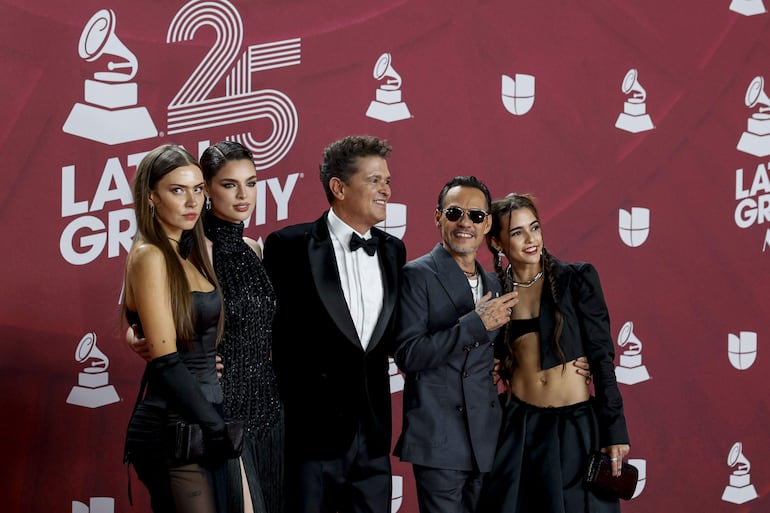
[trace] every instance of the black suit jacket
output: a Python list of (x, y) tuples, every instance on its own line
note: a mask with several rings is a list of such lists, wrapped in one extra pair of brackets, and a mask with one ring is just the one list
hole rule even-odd
[[(475, 469), (485, 472), (491, 470), (501, 419), (497, 388), (493, 381), (493, 343), (497, 331), (487, 331), (475, 308), (474, 302), (467, 278), (448, 252), (439, 243), (432, 252), (406, 264), (403, 271), (398, 313), (396, 363), (406, 374), (403, 409), (403, 430), (396, 447), (396, 453), (402, 460), (429, 467), (470, 471)], [(493, 274), (487, 273), (476, 263), (485, 290), (500, 294), (500, 284)]]
[(393, 351), (393, 322), (400, 270), (405, 261), (405, 246), (399, 239), (375, 228), (370, 232), (379, 239), (377, 255), (382, 273), (384, 297), (382, 311), (366, 351), (361, 347), (341, 286), (325, 214), (315, 222), (291, 226), (268, 235), (264, 248), (264, 263), (276, 291), (277, 307), (273, 325), (273, 362), (286, 413), (287, 451), (300, 459), (313, 460), (340, 458), (348, 450), (359, 425), (363, 426), (371, 457), (388, 454), (391, 442), (391, 404), (387, 356)]

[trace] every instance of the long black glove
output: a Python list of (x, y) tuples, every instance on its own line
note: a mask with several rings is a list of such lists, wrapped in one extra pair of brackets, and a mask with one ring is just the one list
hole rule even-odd
[(149, 364), (151, 374), (158, 378), (167, 398), (183, 417), (200, 425), (206, 438), (220, 438), (225, 436), (225, 425), (222, 417), (204, 396), (196, 379), (182, 361), (178, 353), (174, 352), (152, 360)]
[(158, 378), (169, 399), (182, 416), (200, 425), (203, 434), (206, 451), (204, 461), (213, 464), (218, 462), (233, 452), (233, 443), (227, 434), (223, 418), (205, 397), (200, 389), (199, 385), (194, 377), (183, 363), (178, 353), (174, 352), (152, 360), (149, 364), (150, 371)]

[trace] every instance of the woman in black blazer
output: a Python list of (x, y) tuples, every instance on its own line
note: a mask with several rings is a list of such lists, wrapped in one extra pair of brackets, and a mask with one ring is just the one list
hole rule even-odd
[[(589, 454), (598, 449), (610, 455), (614, 475), (619, 475), (622, 461), (629, 451), (629, 441), (621, 398), (614, 374), (614, 348), (608, 313), (596, 268), (586, 263), (563, 263), (545, 250), (539, 216), (531, 196), (512, 194), (492, 204), (492, 227), (487, 238), (498, 276), (506, 292), (516, 290), (520, 301), (513, 309), (511, 320), (496, 343), (496, 357), (500, 360), (499, 374), (507, 389), (502, 397), (504, 412), (495, 461), (487, 482), (480, 512), (619, 512), (619, 502), (596, 496), (585, 487), (584, 478)], [(567, 365), (581, 356), (587, 356), (593, 377), (595, 394), (591, 395), (589, 386), (581, 376), (567, 371)], [(503, 268), (503, 256), (509, 263)]]

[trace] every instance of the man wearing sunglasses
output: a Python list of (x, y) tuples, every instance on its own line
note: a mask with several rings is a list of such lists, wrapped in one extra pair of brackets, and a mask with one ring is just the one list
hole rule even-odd
[(403, 404), (403, 430), (396, 447), (396, 456), (413, 464), (420, 513), (469, 513), (475, 511), (481, 489), (483, 475), (491, 469), (501, 417), (497, 388), (493, 378), (494, 355), (492, 343), (499, 328), (509, 321), (512, 308), (518, 303), (516, 291), (501, 296), (501, 287), (494, 274), (486, 273), (476, 259), (476, 254), (491, 226), (489, 215), (491, 200), (487, 187), (474, 176), (453, 177), (439, 193), (435, 219), (442, 241), (432, 251), (404, 266), (398, 304), (395, 361), (406, 376)]

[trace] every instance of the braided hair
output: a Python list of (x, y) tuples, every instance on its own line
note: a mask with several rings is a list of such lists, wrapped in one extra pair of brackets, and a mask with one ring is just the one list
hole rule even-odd
[[(510, 217), (513, 211), (523, 208), (529, 209), (539, 222), (540, 217), (535, 204), (535, 199), (532, 195), (511, 193), (502, 199), (493, 201), (490, 212), (491, 218), (491, 228), (486, 238), (488, 247), (492, 255), (495, 272), (505, 292), (514, 290), (511, 266), (503, 267), (503, 254), (492, 245), (492, 237), (502, 240), (508, 236), (503, 233), (503, 220), (507, 217), (510, 223)], [(543, 246), (541, 258), (543, 267), (544, 280), (555, 306), (555, 322), (554, 337), (550, 342), (561, 360), (563, 367), (566, 367), (566, 357), (560, 341), (563, 325), (563, 316), (559, 306), (559, 295), (556, 285), (556, 278), (554, 268), (554, 258)], [(504, 343), (505, 353), (499, 356), (501, 362), (499, 374), (506, 386), (510, 383), (516, 363), (513, 351), (513, 340), (510, 340), (510, 322), (504, 329)]]

